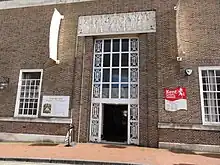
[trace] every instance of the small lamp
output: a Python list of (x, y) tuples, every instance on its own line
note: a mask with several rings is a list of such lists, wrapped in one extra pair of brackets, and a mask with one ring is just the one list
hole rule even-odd
[(186, 68), (185, 70), (185, 74), (188, 76), (190, 76), (192, 74), (193, 70), (190, 68)]

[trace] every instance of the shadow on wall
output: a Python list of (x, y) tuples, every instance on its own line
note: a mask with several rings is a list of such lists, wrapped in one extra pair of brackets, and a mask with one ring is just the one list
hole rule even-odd
[(110, 145), (106, 144), (108, 145), (103, 145), (103, 147), (108, 148), (112, 148), (123, 149), (128, 147), (121, 145), (116, 145), (108, 144)]
[(54, 141), (48, 140), (45, 140), (41, 141), (37, 141), (29, 145), (30, 146), (56, 146), (60, 144), (56, 143), (52, 142)]
[(197, 165), (195, 164), (191, 164), (185, 163), (181, 163), (179, 164), (172, 164), (175, 165)]
[(197, 154), (194, 152), (189, 150), (179, 149), (169, 149), (169, 151), (177, 154), (179, 153), (180, 154)]
[[(189, 150), (177, 149), (171, 149), (168, 151), (178, 154), (190, 154), (203, 156), (212, 158), (216, 158), (220, 159), (220, 153), (202, 153), (194, 152)], [(191, 164), (173, 164), (176, 165), (191, 165)], [(193, 163), (192, 165), (195, 165)]]
[[(206, 156), (204, 157), (216, 158), (220, 159), (220, 153), (200, 153), (196, 155)], [(220, 160), (219, 159), (219, 161), (220, 161)]]

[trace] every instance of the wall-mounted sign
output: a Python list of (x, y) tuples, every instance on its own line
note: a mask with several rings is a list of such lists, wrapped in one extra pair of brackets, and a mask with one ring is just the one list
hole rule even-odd
[(46, 116), (63, 117), (68, 117), (69, 113), (69, 96), (43, 96), (43, 99), (41, 112), (41, 116)]
[(178, 87), (179, 88), (170, 89), (166, 88), (164, 89), (165, 101), (165, 110), (169, 111), (186, 110), (187, 110), (187, 105), (186, 92), (186, 88)]

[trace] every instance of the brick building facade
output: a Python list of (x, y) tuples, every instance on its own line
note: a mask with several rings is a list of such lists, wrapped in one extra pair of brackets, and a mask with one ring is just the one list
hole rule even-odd
[[(30, 141), (35, 140), (48, 140), (59, 141), (64, 140), (69, 124), (73, 124), (73, 140), (79, 142), (102, 142), (104, 104), (127, 105), (127, 111), (128, 118), (126, 143), (152, 147), (168, 147), (191, 148), (198, 150), (219, 151), (220, 139), (220, 101), (218, 76), (220, 71), (219, 58), (220, 47), (218, 24), (220, 7), (217, 0), (202, 1), (194, 0), (171, 0), (167, 1), (157, 0), (102, 0), (75, 2), (74, 0), (68, 0), (61, 2), (51, 0), (47, 2), (22, 2), (6, 1), (0, 2), (0, 82), (8, 82), (7, 86), (3, 85), (0, 91), (0, 140)], [(67, 116), (42, 116), (42, 109), (43, 96), (69, 96), (69, 111)], [(180, 86), (187, 89), (187, 110), (182, 110), (171, 112), (165, 110), (164, 97), (164, 88), (174, 88)], [(58, 63), (51, 59), (50, 35), (52, 19), (55, 9), (64, 17), (60, 23), (57, 50)], [(25, 93), (22, 97), (22, 91), (31, 93), (32, 86), (34, 90), (34, 98), (28, 97)], [(188, 77), (185, 72), (187, 68), (192, 69), (192, 74)], [(101, 63), (96, 63), (101, 57)], [(122, 60), (125, 56), (127, 63)], [(138, 77), (132, 78), (132, 74)]]

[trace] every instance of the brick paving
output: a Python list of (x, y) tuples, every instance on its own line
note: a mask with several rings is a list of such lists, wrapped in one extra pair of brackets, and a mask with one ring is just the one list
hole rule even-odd
[(172, 152), (165, 149), (158, 149), (141, 147), (131, 146), (122, 146), (106, 144), (79, 143), (73, 147), (66, 147), (62, 144), (58, 145), (50, 146), (41, 145), (41, 146), (28, 143), (0, 143), (0, 158), (16, 158), (20, 157), (25, 158), (38, 158), (61, 159), (85, 160), (96, 161), (124, 162), (127, 163), (135, 163), (147, 165), (220, 165), (220, 155), (216, 154), (195, 154)]

